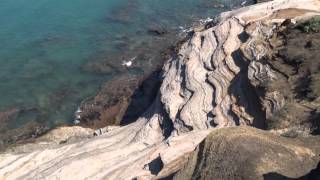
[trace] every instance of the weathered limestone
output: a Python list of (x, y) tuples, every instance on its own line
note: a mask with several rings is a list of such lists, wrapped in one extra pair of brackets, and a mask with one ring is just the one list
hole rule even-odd
[[(277, 0), (240, 9), (222, 14), (220, 18), (220, 23), (213, 27), (193, 34), (191, 39), (184, 43), (177, 55), (166, 63), (163, 70), (163, 82), (158, 95), (151, 107), (135, 122), (129, 125), (115, 129), (100, 136), (75, 143), (66, 143), (60, 146), (36, 150), (30, 152), (24, 151), (22, 147), (20, 152), (8, 152), (0, 155), (0, 179), (98, 179), (151, 179), (165, 177), (179, 170), (188, 160), (200, 142), (212, 131), (217, 128), (241, 125), (252, 125), (258, 127), (263, 127), (261, 120), (263, 116), (260, 111), (251, 89), (247, 86), (249, 80), (247, 72), (248, 62), (241, 52), (241, 48), (249, 38), (254, 42), (264, 33), (272, 33), (272, 29), (258, 24), (269, 24), (282, 22), (292, 17), (295, 21), (312, 15), (320, 14), (320, 2), (316, 0), (290, 0)], [(263, 45), (260, 52), (255, 48), (250, 50), (246, 55), (253, 55), (250, 62), (250, 79), (258, 81), (261, 74), (272, 77), (273, 73), (267, 66), (263, 66), (255, 61), (265, 54)], [(250, 33), (243, 33), (249, 24), (257, 24), (256, 28)], [(278, 94), (271, 94), (271, 98)], [(280, 107), (282, 102), (277, 101)]]

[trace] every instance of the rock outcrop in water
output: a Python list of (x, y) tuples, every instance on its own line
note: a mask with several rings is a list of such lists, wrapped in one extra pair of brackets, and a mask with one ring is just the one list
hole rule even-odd
[[(165, 65), (163, 69), (163, 81), (158, 94), (153, 103), (145, 113), (133, 123), (123, 127), (114, 129), (98, 137), (87, 139), (77, 142), (65, 142), (61, 145), (51, 145), (43, 146), (43, 142), (36, 148), (37, 144), (26, 145), (9, 150), (5, 153), (0, 155), (0, 177), (4, 179), (52, 179), (56, 178), (65, 179), (142, 179), (165, 178), (177, 172), (190, 162), (198, 145), (212, 132), (222, 135), (218, 137), (222, 142), (240, 134), (239, 141), (246, 141), (247, 139), (243, 132), (246, 128), (234, 131), (235, 135), (229, 137), (228, 129), (216, 130), (220, 128), (243, 125), (248, 125), (260, 128), (267, 128), (266, 122), (287, 102), (279, 90), (268, 91), (264, 94), (259, 94), (258, 87), (267, 80), (279, 78), (279, 72), (263, 60), (271, 54), (268, 40), (287, 22), (299, 22), (312, 16), (320, 14), (320, 2), (316, 0), (287, 0), (278, 0), (223, 13), (218, 19), (218, 23), (193, 33), (190, 39), (183, 44), (180, 49)], [(266, 147), (274, 148), (273, 142), (285, 143), (278, 152), (290, 150), (303, 155), (312, 155), (312, 162), (319, 161), (318, 151), (314, 144), (303, 149), (304, 145), (302, 141), (297, 147), (293, 147), (295, 140), (290, 141), (263, 133), (248, 129), (248, 133), (256, 133), (257, 139), (272, 139), (264, 141)], [(307, 164), (312, 169), (313, 164)], [(225, 149), (234, 147), (231, 145)]]

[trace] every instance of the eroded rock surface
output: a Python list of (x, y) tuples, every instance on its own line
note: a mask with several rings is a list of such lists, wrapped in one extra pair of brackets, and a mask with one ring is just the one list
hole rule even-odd
[(316, 169), (317, 165), (320, 160), (320, 137), (311, 136), (307, 137), (287, 138), (275, 135), (269, 132), (243, 126), (243, 127), (224, 128), (211, 133), (199, 147), (197, 151), (189, 161), (185, 168), (176, 174), (173, 179), (178, 180), (197, 179), (236, 180), (245, 179), (250, 180), (264, 180), (293, 179), (302, 177), (308, 174), (312, 169)]
[[(209, 26), (197, 31), (183, 44), (179, 50), (165, 65), (163, 69), (163, 80), (160, 91), (149, 109), (138, 118), (135, 122), (123, 127), (114, 129), (99, 137), (88, 139), (75, 143), (68, 143), (52, 148), (40, 149), (30, 152), (22, 150), (14, 153), (8, 152), (0, 155), (0, 177), (11, 179), (17, 178), (24, 179), (51, 179), (55, 178), (68, 179), (82, 179), (86, 178), (95, 179), (147, 179), (164, 178), (180, 170), (192, 156), (197, 147), (210, 132), (220, 128), (242, 125), (249, 125), (261, 128), (265, 128), (266, 112), (259, 95), (255, 90), (254, 82), (260, 83), (262, 77), (274, 78), (276, 73), (271, 67), (261, 64), (260, 60), (267, 55), (265, 46), (260, 46), (257, 42), (265, 42), (265, 38), (260, 40), (261, 35), (265, 35), (267, 39), (272, 37), (274, 30), (287, 20), (298, 21), (320, 13), (320, 2), (316, 0), (304, 0), (304, 4), (299, 0), (277, 0), (224, 13), (218, 18), (219, 22), (213, 27)], [(277, 106), (282, 107), (281, 95), (272, 92), (268, 97), (275, 99)], [(314, 149), (296, 152), (309, 155), (318, 153)], [(244, 47), (255, 47), (243, 52)], [(252, 41), (253, 46), (245, 46)], [(250, 60), (245, 58), (251, 56)]]
[(318, 57), (320, 52), (318, 38), (319, 40), (320, 33), (314, 28), (307, 33), (305, 29), (313, 25), (308, 25), (308, 22), (315, 24), (319, 22), (318, 16), (305, 23), (299, 23), (289, 20), (285, 21), (279, 26), (257, 23), (253, 23), (246, 27), (246, 31), (251, 37), (242, 47), (242, 51), (247, 59), (248, 69), (248, 77), (250, 84), (261, 101), (262, 109), (265, 114), (266, 129), (278, 129), (293, 128), (317, 133), (319, 128), (318, 124), (320, 103), (319, 105), (319, 73), (320, 61)]

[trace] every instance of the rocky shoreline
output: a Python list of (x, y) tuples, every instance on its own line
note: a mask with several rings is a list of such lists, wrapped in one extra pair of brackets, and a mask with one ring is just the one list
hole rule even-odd
[[(164, 63), (179, 50), (181, 45), (185, 42), (194, 31), (200, 31), (213, 25), (214, 23), (207, 23), (211, 18), (195, 21), (192, 28), (188, 29), (180, 29), (179, 39), (178, 35), (165, 28), (160, 25), (154, 24), (149, 27), (145, 32), (155, 39), (151, 44), (149, 43), (135, 47), (136, 58), (139, 58), (139, 64), (129, 68), (125, 68), (119, 64), (120, 58), (129, 59), (134, 55), (127, 53), (121, 57), (107, 53), (100, 52), (94, 56), (82, 67), (83, 71), (101, 74), (112, 74), (116, 72), (120, 74), (103, 84), (95, 95), (84, 100), (79, 105), (80, 113), (76, 111), (74, 123), (62, 123), (51, 126), (37, 121), (43, 121), (48, 117), (39, 108), (35, 107), (28, 108), (18, 107), (6, 110), (0, 113), (0, 121), (6, 122), (13, 121), (18, 117), (24, 117), (31, 114), (31, 116), (42, 116), (38, 118), (31, 117), (31, 121), (25, 125), (11, 130), (8, 126), (4, 126), (0, 140), (0, 151), (4, 151), (8, 147), (19, 145), (26, 143), (31, 142), (36, 138), (61, 127), (71, 127), (74, 125), (97, 130), (106, 126), (121, 126), (135, 121), (151, 104), (155, 98), (161, 83), (161, 69)], [(62, 88), (48, 97), (47, 98), (48, 103), (54, 106), (59, 106), (64, 98), (73, 95), (68, 88)], [(128, 47), (128, 45), (123, 45), (132, 43), (128, 37), (120, 36), (116, 38), (122, 46)], [(207, 3), (208, 7), (217, 8), (224, 5), (220, 2)], [(261, 1), (253, 1), (245, 1), (240, 6), (263, 2)], [(144, 62), (147, 59), (153, 59), (151, 64)], [(7, 117), (7, 113), (12, 111), (16, 112)], [(122, 22), (121, 15), (118, 20)], [(137, 74), (132, 73), (139, 70)], [(104, 55), (108, 54), (108, 58)]]
[[(315, 61), (319, 53), (319, 27), (320, 3), (316, 0), (282, 0), (276, 0), (239, 9), (221, 14), (215, 23), (197, 29), (170, 57), (163, 67), (160, 80), (158, 74), (151, 78), (152, 86), (161, 89), (157, 94), (151, 93), (151, 99), (141, 100), (150, 103), (149, 108), (143, 107), (135, 112), (136, 107), (141, 107), (139, 102), (133, 105), (131, 114), (127, 114), (115, 104), (123, 103), (125, 107), (130, 107), (127, 99), (110, 105), (114, 110), (116, 118), (112, 118), (112, 124), (121, 125), (122, 117), (128, 118), (122, 127), (108, 127), (101, 129), (98, 137), (93, 137), (93, 129), (74, 127), (58, 129), (31, 143), (8, 149), (5, 153), (0, 154), (0, 178), (21, 178), (25, 179), (58, 177), (64, 179), (76, 178), (115, 179), (209, 179), (213, 176), (217, 179), (255, 179), (294, 178), (307, 177), (309, 172), (315, 169), (320, 160), (319, 137), (314, 135), (319, 134), (319, 94), (318, 83), (319, 61)], [(134, 94), (132, 90), (120, 90), (116, 88), (111, 91), (130, 96)], [(104, 123), (90, 123), (86, 126), (102, 128)], [(101, 95), (98, 100), (112, 99), (115, 95), (108, 97)], [(105, 120), (111, 113), (100, 114)], [(141, 89), (147, 89), (151, 86), (142, 84)], [(251, 126), (264, 130), (258, 130), (247, 126)], [(125, 83), (120, 80), (119, 85)], [(141, 96), (135, 94), (139, 100)]]
[[(147, 45), (147, 47), (139, 48), (134, 52), (139, 56), (135, 57), (146, 61), (147, 58), (152, 59), (152, 64), (145, 62), (142, 65), (136, 65), (127, 68), (119, 65), (120, 58), (128, 58), (132, 57), (128, 54), (123, 55), (123, 57), (111, 57), (112, 62), (107, 62), (98, 58), (87, 63), (83, 67), (84, 70), (96, 73), (109, 74), (111, 67), (115, 71), (119, 71), (119, 75), (104, 83), (95, 95), (84, 100), (79, 105), (80, 113), (75, 113), (75, 124), (64, 124), (56, 125), (53, 129), (35, 121), (31, 121), (24, 126), (11, 130), (6, 125), (10, 121), (18, 117), (27, 115), (31, 113), (40, 113), (37, 108), (13, 108), (0, 112), (0, 120), (3, 125), (3, 129), (0, 129), (1, 134), (0, 141), (0, 152), (8, 148), (18, 146), (22, 144), (33, 142), (39, 137), (61, 128), (77, 126), (87, 128), (94, 130), (108, 126), (120, 126), (134, 121), (150, 106), (158, 91), (161, 81), (161, 69), (166, 60), (174, 54), (178, 50), (180, 45), (188, 38), (187, 32), (182, 33), (179, 41), (177, 37), (173, 38), (174, 33), (169, 32), (161, 27), (150, 27), (148, 33), (155, 38), (154, 44), (161, 43), (155, 48), (151, 48), (155, 45)], [(63, 92), (52, 95), (53, 100), (65, 98), (66, 94)], [(132, 74), (131, 70), (136, 72), (137, 66), (144, 71), (136, 74)], [(176, 42), (174, 46), (168, 46), (174, 42)], [(157, 31), (165, 31), (163, 34)], [(161, 50), (156, 52), (156, 48)], [(111, 59), (107, 58), (108, 61)]]

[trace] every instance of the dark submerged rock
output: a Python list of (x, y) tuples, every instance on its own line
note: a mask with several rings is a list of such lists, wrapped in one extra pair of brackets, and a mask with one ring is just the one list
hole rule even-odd
[(124, 114), (125, 113), (130, 102), (130, 98), (139, 82), (138, 79), (126, 76), (122, 76), (110, 81), (105, 83), (102, 87), (100, 91), (92, 98), (86, 101), (79, 106), (82, 111), (80, 114), (81, 118), (79, 119), (82, 126), (94, 128), (100, 128), (104, 127), (108, 125), (119, 125)]
[(164, 27), (160, 25), (151, 25), (153, 26), (149, 27), (148, 31), (147, 31), (150, 35), (163, 36), (169, 33), (169, 31)]

